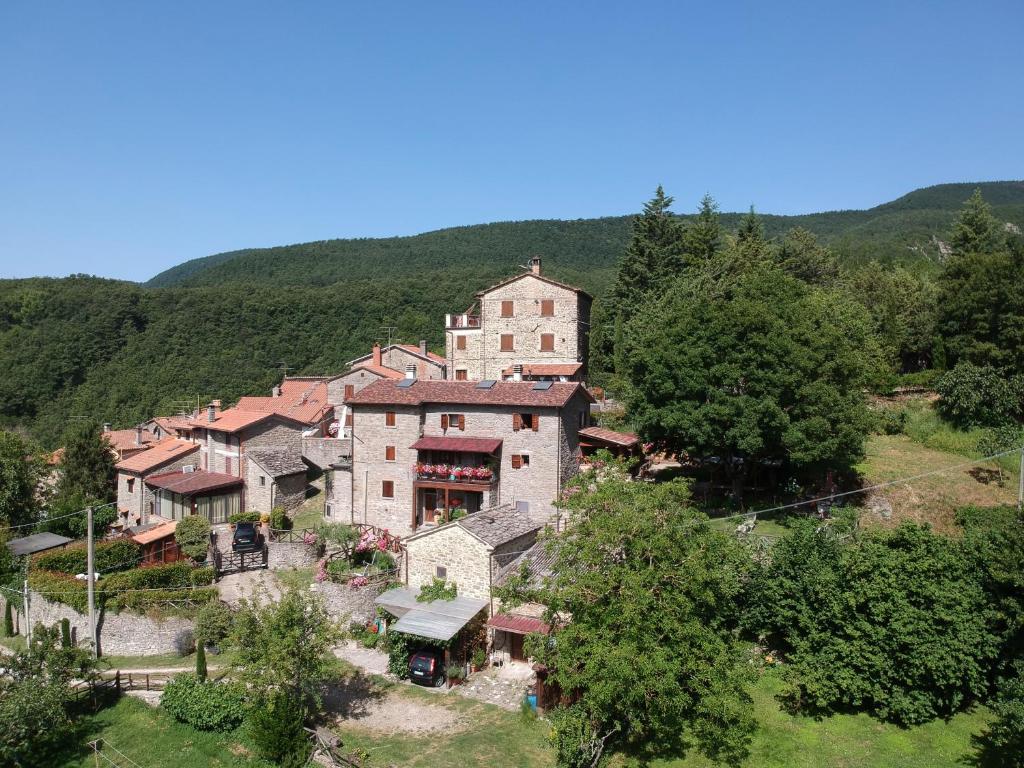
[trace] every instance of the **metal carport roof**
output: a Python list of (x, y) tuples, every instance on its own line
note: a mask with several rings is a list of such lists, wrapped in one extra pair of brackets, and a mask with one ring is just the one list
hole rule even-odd
[(483, 598), (474, 598), (459, 596), (452, 600), (436, 600), (428, 602), (417, 602), (416, 597), (419, 592), (408, 587), (399, 587), (379, 595), (374, 602), (400, 618), (388, 630), (444, 641), (451, 640), (470, 620), (487, 607), (488, 601)]
[(43, 532), (12, 540), (8, 542), (8, 547), (14, 556), (19, 556), (32, 554), (64, 546), (73, 541), (73, 539), (48, 532)]

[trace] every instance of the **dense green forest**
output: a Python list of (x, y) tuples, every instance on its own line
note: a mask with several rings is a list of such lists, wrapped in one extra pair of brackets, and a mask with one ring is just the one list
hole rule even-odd
[[(405, 238), (337, 240), (221, 254), (184, 263), (141, 285), (84, 276), (0, 281), (0, 426), (25, 430), (45, 446), (55, 446), (68, 424), (83, 419), (126, 426), (149, 416), (215, 396), (230, 401), (243, 394), (265, 392), (282, 373), (334, 373), (385, 335), (384, 326), (395, 326), (395, 339), (442, 343), (442, 314), (468, 308), (476, 291), (517, 270), (531, 254), (545, 257), (545, 273), (588, 289), (600, 299), (608, 292), (630, 237), (631, 216), (572, 221), (524, 221), (455, 228)], [(942, 258), (940, 244), (972, 190), (978, 186), (1000, 222), (1024, 229), (1024, 181), (942, 185), (920, 190), (870, 210), (760, 217), (767, 239), (780, 239), (796, 226), (810, 231), (835, 255), (849, 279), (877, 289), (877, 274), (886, 274), (888, 298), (869, 307), (881, 326), (900, 336), (891, 340), (895, 368), (912, 370), (930, 361), (935, 339), (914, 326), (915, 310), (908, 302), (926, 300), (927, 293), (915, 288), (902, 293), (907, 276), (937, 274)], [(740, 225), (741, 214), (721, 214), (721, 229), (730, 234)]]

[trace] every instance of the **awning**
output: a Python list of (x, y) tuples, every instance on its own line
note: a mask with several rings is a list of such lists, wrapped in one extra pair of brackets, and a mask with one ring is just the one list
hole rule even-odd
[(488, 626), (511, 633), (523, 635), (534, 633), (548, 634), (551, 628), (548, 624), (537, 618), (499, 613), (493, 616), (488, 622)]
[(186, 496), (190, 496), (222, 490), (232, 490), (236, 487), (243, 485), (243, 479), (232, 475), (196, 470), (192, 472), (172, 472), (151, 476), (145, 479), (146, 485), (166, 490)]
[(422, 437), (409, 447), (410, 449), (493, 454), (502, 446), (502, 439), (463, 437)]
[(400, 617), (397, 622), (390, 626), (389, 630), (447, 642), (453, 637), (478, 614), (487, 607), (488, 603), (486, 599), (464, 597), (460, 596), (452, 600), (436, 600), (428, 602), (417, 602), (418, 591), (407, 587), (400, 587), (384, 593), (376, 598), (375, 604), (380, 605), (393, 614)]

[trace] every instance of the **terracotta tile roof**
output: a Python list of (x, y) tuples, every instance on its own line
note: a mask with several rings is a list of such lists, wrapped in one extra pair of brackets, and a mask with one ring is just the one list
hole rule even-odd
[(505, 286), (511, 283), (527, 277), (532, 277), (552, 285), (592, 298), (590, 294), (580, 288), (557, 281), (543, 275), (536, 274), (531, 271), (527, 271), (522, 273), (508, 278), (495, 284), (484, 290), (477, 292), (476, 296), (483, 296), (497, 289)]
[(136, 443), (137, 431), (133, 429), (114, 430), (102, 433), (102, 437), (110, 443), (111, 447), (118, 451), (137, 449), (149, 446), (157, 442), (156, 436), (148, 430), (142, 430), (139, 444)]
[(185, 496), (243, 485), (243, 481), (241, 477), (219, 473), (215, 473), (198, 470), (188, 473), (179, 470), (149, 476), (145, 481), (147, 485), (171, 491)]
[(579, 430), (579, 436), (625, 447), (631, 447), (638, 443), (638, 437), (632, 433), (628, 433), (618, 432), (598, 427), (589, 427)]
[(195, 428), (202, 428), (231, 433), (247, 428), (263, 421), (276, 414), (271, 411), (252, 411), (233, 408), (218, 411), (213, 423), (208, 420), (205, 408), (197, 418), (192, 420), (191, 425)]
[(199, 444), (173, 437), (169, 437), (158, 442), (146, 450), (124, 459), (116, 465), (116, 469), (141, 474), (153, 470), (164, 464), (199, 450)]
[(404, 373), (395, 370), (382, 365), (378, 366), (371, 363), (358, 363), (351, 368), (365, 370), (376, 374), (384, 378), (393, 379), (399, 379), (404, 378)]
[(154, 417), (151, 421), (165, 431), (172, 434), (181, 430), (192, 430), (191, 423), (192, 417), (188, 416), (171, 416), (169, 417)]
[(523, 635), (534, 633), (550, 634), (550, 626), (538, 618), (501, 613), (497, 613), (487, 622), (488, 626), (508, 632)]
[(310, 425), (320, 423), (331, 408), (327, 401), (327, 385), (325, 379), (307, 380), (293, 380), (285, 379), (281, 386), (281, 395), (277, 397), (246, 396), (241, 398), (235, 406), (237, 410), (276, 413)]
[(425, 403), (464, 405), (486, 405), (540, 407), (564, 407), (578, 391), (591, 403), (594, 399), (581, 384), (576, 382), (553, 382), (548, 389), (536, 390), (534, 382), (495, 382), (491, 388), (479, 388), (478, 382), (427, 380), (419, 379), (409, 387), (399, 387), (400, 382), (380, 380), (355, 393), (347, 402), (351, 405), (419, 405)]
[[(418, 345), (400, 344), (397, 346), (409, 352), (418, 356), (423, 356)], [(446, 365), (447, 361), (445, 358), (427, 350), (426, 357), (430, 360), (441, 365)]]
[[(428, 351), (425, 356), (421, 353), (418, 345), (404, 344), (392, 344), (381, 348), (382, 356), (392, 349), (400, 349), (416, 356), (422, 359), (427, 360), (438, 365), (447, 365), (447, 359)], [(364, 361), (372, 361), (373, 352), (359, 357), (348, 362), (351, 367), (367, 367), (363, 365)]]
[(502, 440), (494, 438), (452, 437), (422, 437), (410, 446), (411, 449), (493, 454), (502, 446)]
[(62, 446), (54, 451), (46, 457), (46, 463), (50, 466), (55, 466), (60, 464), (63, 458), (65, 450)]
[[(523, 374), (527, 376), (573, 376), (577, 374), (582, 367), (582, 363), (571, 363), (535, 364), (523, 364)], [(513, 368), (509, 367), (502, 371), (503, 376), (513, 376)]]
[(176, 532), (177, 521), (172, 522), (164, 523), (148, 528), (131, 536), (132, 540), (139, 544), (147, 544), (172, 535)]

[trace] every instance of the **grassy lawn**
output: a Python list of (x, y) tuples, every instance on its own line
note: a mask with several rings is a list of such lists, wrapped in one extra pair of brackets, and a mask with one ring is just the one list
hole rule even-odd
[(0, 644), (9, 649), (15, 651), (25, 650), (26, 646), (26, 641), (24, 637), (19, 635), (16, 635), (12, 637), (0, 637)]
[[(126, 670), (152, 668), (180, 668), (184, 670), (190, 670), (195, 668), (195, 654), (193, 653), (183, 656), (173, 653), (167, 654), (144, 656), (103, 656), (101, 660), (109, 669), (114, 670), (119, 669)], [(216, 655), (208, 653), (206, 658), (208, 667), (222, 667), (230, 665), (233, 656), (229, 650)]]
[(323, 521), (324, 498), (323, 493), (323, 477), (310, 484), (317, 490), (314, 494), (308, 497), (294, 512), (292, 516), (294, 529), (312, 528)]

